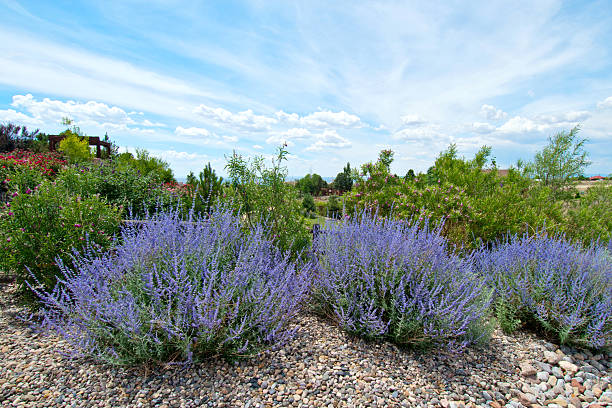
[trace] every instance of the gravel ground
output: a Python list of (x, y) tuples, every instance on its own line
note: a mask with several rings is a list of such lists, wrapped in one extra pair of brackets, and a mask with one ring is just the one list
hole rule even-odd
[(36, 334), (14, 317), (22, 310), (15, 304), (14, 286), (0, 283), (0, 406), (5, 407), (150, 407), (269, 407), (273, 406), (336, 407), (436, 406), (449, 407), (476, 406), (505, 407), (585, 407), (612, 406), (612, 356), (560, 348), (528, 334), (508, 336), (496, 331), (489, 346), (482, 349), (470, 349), (458, 357), (437, 352), (425, 354), (401, 351), (391, 344), (373, 344), (349, 337), (333, 326), (314, 317), (305, 315), (297, 319), (298, 333), (295, 339), (280, 350), (266, 352), (257, 357), (234, 364), (213, 360), (195, 367), (166, 366), (150, 370), (120, 368), (99, 364), (86, 359), (66, 359), (59, 352), (68, 346), (58, 338)]

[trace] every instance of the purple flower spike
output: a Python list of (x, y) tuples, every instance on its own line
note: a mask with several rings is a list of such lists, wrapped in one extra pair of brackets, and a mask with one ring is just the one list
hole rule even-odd
[(117, 364), (132, 364), (181, 360), (188, 363), (213, 355), (240, 357), (253, 354), (264, 348), (286, 341), (294, 332), (287, 327), (289, 320), (297, 314), (308, 291), (313, 266), (309, 263), (296, 264), (285, 254), (276, 249), (262, 225), (246, 232), (240, 218), (228, 211), (217, 209), (207, 218), (182, 219), (176, 212), (164, 212), (123, 228), (121, 242), (112, 253), (101, 253), (91, 246), (85, 252), (75, 255), (72, 268), (58, 261), (62, 276), (53, 292), (36, 292), (43, 304), (44, 326), (65, 338), (79, 353)]
[(440, 234), (441, 225), (434, 229), (429, 228), (427, 222), (414, 224), (375, 217), (365, 212), (340, 224), (327, 224), (315, 238), (313, 246), (318, 262), (317, 279), (313, 285), (312, 301), (315, 310), (333, 319), (345, 330), (368, 339), (386, 339), (403, 346), (421, 346), (440, 345), (458, 352), (467, 345), (487, 338), (488, 330), (486, 323), (491, 292), (483, 281), (472, 270), (472, 258), (463, 259), (449, 252), (446, 241)]

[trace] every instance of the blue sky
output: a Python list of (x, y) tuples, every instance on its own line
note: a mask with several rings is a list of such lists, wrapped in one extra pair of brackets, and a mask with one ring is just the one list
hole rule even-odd
[(612, 173), (612, 4), (608, 1), (451, 1), (439, 2), (379, 1), (172, 1), (166, 0), (85, 2), (0, 0), (0, 121), (20, 123), (50, 133), (62, 130), (61, 117), (70, 116), (87, 135), (108, 135), (124, 149), (146, 148), (170, 163), (177, 177), (201, 170), (208, 161), (222, 174), (226, 155), (235, 150), (247, 156), (272, 154), (279, 143), (288, 142), (290, 154), (289, 173), (298, 176), (313, 171), (328, 177), (340, 172), (346, 162), (356, 165), (375, 159), (379, 150), (390, 147), (397, 153), (392, 169), (402, 175), (410, 168), (426, 171), (440, 151), (455, 142), (463, 155), (470, 156), (482, 145), (490, 145), (499, 165), (504, 167), (532, 156), (553, 133), (580, 124), (593, 162), (587, 174)]

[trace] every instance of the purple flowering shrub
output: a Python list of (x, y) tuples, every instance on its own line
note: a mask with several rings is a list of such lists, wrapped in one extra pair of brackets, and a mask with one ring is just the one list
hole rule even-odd
[(500, 243), (489, 252), (482, 252), (477, 264), (481, 274), (490, 281), (496, 292), (495, 312), (502, 328), (509, 333), (524, 325), (537, 329), (554, 336), (562, 343), (568, 343), (596, 349), (610, 347), (612, 340), (612, 259), (607, 249), (598, 245), (585, 248), (560, 236), (540, 234), (521, 238), (513, 236)]
[(185, 220), (175, 212), (163, 212), (122, 228), (122, 241), (110, 254), (91, 250), (75, 255), (72, 268), (64, 263), (60, 265), (63, 276), (58, 286), (51, 292), (38, 292), (43, 304), (43, 325), (61, 335), (82, 354), (117, 364), (154, 363), (172, 361), (194, 362), (211, 355), (221, 355), (232, 358), (250, 355), (268, 346), (281, 343), (294, 333), (288, 328), (288, 321), (296, 315), (308, 290), (312, 265), (307, 263), (296, 264), (276, 248), (261, 225), (245, 232), (239, 217), (218, 208), (207, 218), (194, 217)]
[(317, 277), (312, 290), (312, 298), (315, 311), (331, 318), (347, 331), (367, 339), (387, 339), (401, 346), (424, 346), (443, 345), (454, 350), (460, 350), (469, 344), (486, 340), (490, 331), (487, 312), (490, 302), (490, 291), (483, 280), (472, 271), (472, 259), (459, 257), (448, 250), (446, 239), (440, 235), (441, 226), (431, 229), (427, 223), (415, 224), (389, 219), (385, 219), (363, 212), (358, 216), (339, 224), (328, 223), (314, 239), (314, 251), (318, 261)]

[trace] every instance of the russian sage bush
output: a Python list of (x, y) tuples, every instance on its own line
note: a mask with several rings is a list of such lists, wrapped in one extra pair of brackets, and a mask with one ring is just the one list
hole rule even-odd
[(122, 229), (122, 243), (111, 253), (85, 252), (74, 256), (72, 267), (60, 263), (63, 278), (53, 292), (38, 292), (44, 306), (43, 325), (61, 335), (83, 354), (116, 364), (154, 363), (171, 361), (194, 362), (215, 354), (233, 358), (250, 355), (270, 345), (283, 342), (293, 334), (287, 323), (296, 313), (309, 288), (310, 264), (296, 264), (289, 261), (289, 256), (276, 249), (261, 225), (246, 233), (240, 223), (240, 218), (222, 210), (214, 210), (209, 218), (191, 218), (185, 221), (175, 212), (164, 212)]
[(605, 247), (595, 244), (587, 248), (560, 236), (539, 234), (531, 236), (511, 236), (487, 253), (483, 252), (478, 265), (481, 274), (489, 279), (496, 292), (495, 313), (503, 329), (510, 333), (525, 324), (555, 337), (561, 342), (596, 349), (610, 347), (612, 340), (612, 261)]
[(448, 251), (447, 242), (440, 234), (441, 225), (431, 230), (427, 224), (410, 224), (400, 221), (371, 217), (366, 212), (357, 217), (337, 224), (328, 223), (314, 239), (314, 250), (318, 261), (317, 276), (313, 285), (312, 295), (315, 311), (332, 318), (346, 331), (368, 339), (387, 339), (401, 346), (427, 347), (441, 345), (453, 350), (460, 350), (469, 344), (486, 340), (490, 331), (487, 319), (487, 309), (490, 303), (490, 292), (483, 281), (472, 270), (472, 259), (460, 257)]

